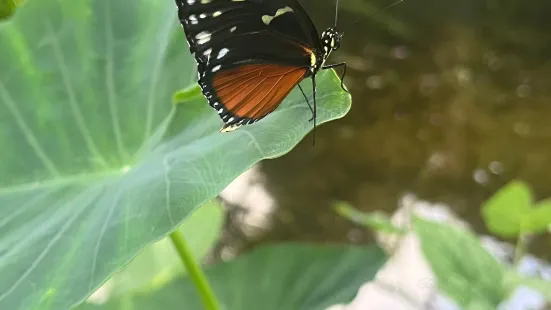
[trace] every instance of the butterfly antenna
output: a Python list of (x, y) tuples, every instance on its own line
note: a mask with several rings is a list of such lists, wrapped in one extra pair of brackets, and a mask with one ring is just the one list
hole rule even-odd
[(393, 3), (387, 6), (382, 9), (378, 10), (374, 13), (368, 16), (367, 18), (373, 17), (374, 16), (378, 14), (383, 11), (387, 10), (405, 1), (406, 0), (398, 0)]
[(339, 0), (336, 0), (335, 16), (334, 21), (334, 26), (336, 29), (338, 17), (339, 4)]

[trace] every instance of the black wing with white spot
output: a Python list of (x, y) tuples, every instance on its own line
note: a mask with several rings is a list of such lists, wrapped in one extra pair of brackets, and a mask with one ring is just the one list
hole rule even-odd
[[(197, 62), (200, 86), (210, 105), (215, 108), (227, 127), (257, 121), (275, 109), (284, 98), (274, 97), (276, 93), (286, 97), (288, 90), (309, 74), (311, 68), (316, 59), (316, 51), (322, 49), (318, 33), (308, 15), (296, 0), (176, 0), (179, 18), (183, 26), (190, 48)], [(250, 79), (241, 83), (226, 84), (222, 87), (243, 87), (250, 90), (250, 96), (237, 102), (238, 96), (223, 98), (217, 93), (226, 93), (224, 89), (216, 90), (216, 79), (221, 80), (227, 79), (226, 75), (236, 70), (247, 76), (241, 68), (251, 68), (263, 73), (255, 77), (253, 71)], [(259, 100), (258, 104), (271, 103), (268, 108), (255, 106), (250, 99), (260, 92), (264, 94), (264, 103)], [(278, 76), (290, 85), (283, 86), (274, 84), (274, 79)], [(244, 112), (244, 105), (264, 113)], [(273, 66), (259, 68), (260, 64)], [(304, 73), (297, 77), (297, 72)]]
[(205, 62), (209, 54), (209, 48), (218, 47), (223, 48), (224, 43), (229, 44), (235, 39), (249, 44), (241, 47), (240, 51), (252, 51), (256, 47), (262, 49), (260, 42), (248, 41), (268, 33), (277, 36), (285, 37), (311, 49), (322, 47), (315, 27), (306, 12), (296, 0), (176, 0), (178, 8), (178, 15), (186, 34), (190, 47), (191, 52), (195, 54), (198, 62)]

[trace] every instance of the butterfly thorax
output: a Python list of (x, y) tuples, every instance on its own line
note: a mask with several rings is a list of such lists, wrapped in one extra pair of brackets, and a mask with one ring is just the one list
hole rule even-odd
[(317, 51), (316, 60), (315, 64), (312, 66), (311, 70), (314, 74), (323, 67), (325, 63), (331, 52), (336, 50), (340, 47), (340, 43), (342, 38), (342, 34), (338, 32), (337, 28), (331, 27), (322, 32), (321, 38), (321, 45), (322, 49)]

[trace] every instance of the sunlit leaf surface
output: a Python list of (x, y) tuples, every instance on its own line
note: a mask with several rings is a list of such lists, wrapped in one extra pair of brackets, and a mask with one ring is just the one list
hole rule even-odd
[[(216, 114), (201, 98), (173, 107), (171, 103), (174, 91), (193, 85), (196, 74), (172, 1), (126, 0), (111, 1), (105, 0), (30, 0), (22, 6), (11, 20), (0, 25), (0, 142), (2, 146), (0, 169), (0, 309), (66, 309), (84, 299), (147, 244), (157, 240), (173, 229), (194, 209), (214, 197), (235, 177), (261, 159), (279, 156), (289, 151), (312, 127), (309, 110), (297, 89), (272, 116), (256, 124), (229, 134), (218, 133), (221, 123)], [(318, 88), (319, 122), (343, 116), (350, 107), (349, 96), (340, 90), (336, 76), (329, 71), (319, 76)]]

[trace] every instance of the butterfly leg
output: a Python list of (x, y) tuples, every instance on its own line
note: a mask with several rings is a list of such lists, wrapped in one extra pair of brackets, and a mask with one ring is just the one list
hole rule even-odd
[(328, 65), (323, 67), (322, 69), (328, 69), (340, 67), (342, 66), (343, 68), (343, 72), (341, 76), (341, 88), (345, 91), (349, 93), (349, 92), (344, 85), (344, 78), (346, 74), (347, 66), (345, 62), (343, 62), (341, 63)]
[[(301, 85), (299, 84), (298, 83), (299, 88), (302, 93), (307, 104), (313, 116), (314, 112), (314, 111), (304, 91)], [(312, 121), (313, 118), (312, 118), (308, 121)]]
[(313, 128), (313, 145), (315, 145), (315, 141), (316, 123), (317, 112), (316, 93), (316, 76), (315, 74), (310, 78), (312, 78), (313, 96), (313, 113), (312, 120), (314, 121)]

